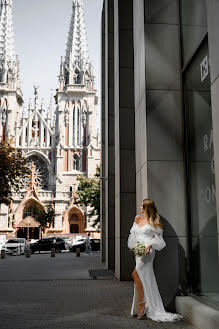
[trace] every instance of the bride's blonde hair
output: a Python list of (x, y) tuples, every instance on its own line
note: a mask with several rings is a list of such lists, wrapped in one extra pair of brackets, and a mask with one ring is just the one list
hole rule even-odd
[(143, 210), (145, 214), (149, 219), (150, 224), (154, 226), (154, 227), (159, 226), (162, 230), (163, 228), (163, 226), (160, 220), (160, 217), (158, 213), (157, 209), (153, 200), (149, 199), (144, 199), (142, 205)]

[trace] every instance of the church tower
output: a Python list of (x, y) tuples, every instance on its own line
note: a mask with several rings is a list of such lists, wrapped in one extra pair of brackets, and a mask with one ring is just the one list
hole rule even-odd
[(96, 91), (94, 88), (94, 82), (93, 67), (89, 60), (82, 0), (73, 0), (72, 14), (65, 58), (61, 60), (59, 82), (59, 86), (56, 97), (58, 106), (57, 111), (57, 132), (60, 138), (59, 156), (62, 156), (62, 159), (58, 160), (58, 168), (59, 172), (80, 172), (91, 178), (96, 172), (96, 167), (99, 157), (99, 143), (96, 128), (96, 108), (97, 102)]
[(20, 88), (19, 65), (18, 59), (15, 54), (14, 35), (13, 27), (12, 6), (12, 0), (1, 0), (0, 3), (0, 141), (6, 141), (6, 138), (15, 138), (15, 133), (16, 121), (20, 119), (21, 108), (23, 101), (22, 94)]
[[(94, 80), (93, 67), (89, 59), (85, 23), (82, 0), (73, 0), (72, 13), (65, 57), (61, 59), (59, 82), (59, 88), (57, 89), (56, 98), (57, 107), (56, 114), (56, 136), (58, 136), (59, 143), (57, 146), (57, 172), (58, 176), (56, 188), (56, 199), (60, 198), (63, 190), (67, 192), (77, 189), (78, 182), (77, 177), (78, 174), (84, 175), (88, 177), (93, 177), (96, 173), (96, 168), (100, 163), (100, 146), (96, 126), (96, 110), (97, 100), (96, 91), (94, 88)], [(57, 213), (63, 213), (62, 205), (59, 201), (56, 205)]]
[(93, 67), (89, 60), (82, 0), (73, 0), (72, 15), (65, 57), (61, 60), (59, 84), (55, 97), (57, 109), (53, 110), (53, 95), (46, 110), (43, 101), (39, 101), (39, 87), (34, 85), (34, 101), (30, 100), (27, 110), (21, 108), (23, 102), (19, 84), (19, 63), (15, 55), (12, 15), (12, 0), (1, 0), (0, 15), (0, 133), (1, 140), (12, 137), (15, 147), (21, 151), (27, 160), (27, 164), (31, 171), (31, 177), (24, 178), (19, 191), (13, 192), (12, 201), (9, 207), (2, 205), (0, 209), (0, 235), (4, 233), (8, 236), (27, 237), (27, 220), (30, 230), (30, 234), (33, 239), (39, 238), (39, 228), (34, 220), (34, 209), (42, 209), (53, 208), (56, 216), (50, 226), (43, 233), (50, 236), (72, 234), (83, 234), (96, 231), (92, 226), (92, 221), (88, 221), (89, 208), (76, 206), (74, 199), (78, 184), (77, 175), (83, 175), (90, 178), (95, 175), (97, 165), (100, 165), (100, 145), (96, 128), (96, 110), (97, 100), (94, 82)]

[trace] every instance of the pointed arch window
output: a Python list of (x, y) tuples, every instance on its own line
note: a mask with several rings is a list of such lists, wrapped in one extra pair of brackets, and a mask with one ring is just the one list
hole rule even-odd
[(44, 146), (46, 142), (46, 129), (44, 127), (43, 140)]
[(73, 145), (75, 145), (75, 105), (73, 108)]
[(66, 72), (65, 77), (65, 84), (68, 85), (69, 83), (69, 72)]
[(80, 135), (79, 136), (80, 130), (79, 132), (80, 128), (80, 112), (78, 107), (77, 114), (77, 145), (79, 145), (79, 137)]
[(73, 156), (73, 169), (79, 171), (79, 156), (75, 153)]
[(75, 71), (75, 76), (74, 83), (76, 84), (80, 84), (81, 83), (81, 79), (79, 70), (77, 68)]
[(29, 201), (25, 206), (23, 211), (22, 218), (24, 219), (29, 216), (33, 217), (34, 219), (35, 215), (34, 217), (34, 212), (37, 210), (41, 211), (43, 209), (41, 205), (36, 202)]

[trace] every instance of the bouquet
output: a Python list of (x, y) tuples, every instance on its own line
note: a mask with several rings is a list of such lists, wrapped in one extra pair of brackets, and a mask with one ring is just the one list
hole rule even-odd
[(134, 255), (136, 255), (140, 257), (144, 255), (145, 255), (146, 250), (146, 246), (142, 243), (141, 242), (137, 242), (133, 248), (130, 249), (136, 254)]

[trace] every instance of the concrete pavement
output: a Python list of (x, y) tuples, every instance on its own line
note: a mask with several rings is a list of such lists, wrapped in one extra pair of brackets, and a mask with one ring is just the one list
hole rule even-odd
[(75, 254), (67, 253), (57, 254), (55, 258), (51, 258), (49, 254), (33, 255), (28, 260), (23, 256), (9, 256), (4, 260), (0, 260), (0, 329), (53, 329), (60, 328), (65, 329), (69, 328), (82, 329), (136, 329), (144, 328), (163, 329), (194, 329), (194, 327), (182, 321), (174, 323), (158, 323), (148, 320), (139, 321), (129, 315), (133, 293), (133, 282), (121, 282), (116, 279), (100, 279), (94, 280), (89, 277), (88, 269), (95, 269), (104, 267), (99, 260), (99, 254), (94, 254), (90, 256), (83, 254), (78, 259)]

